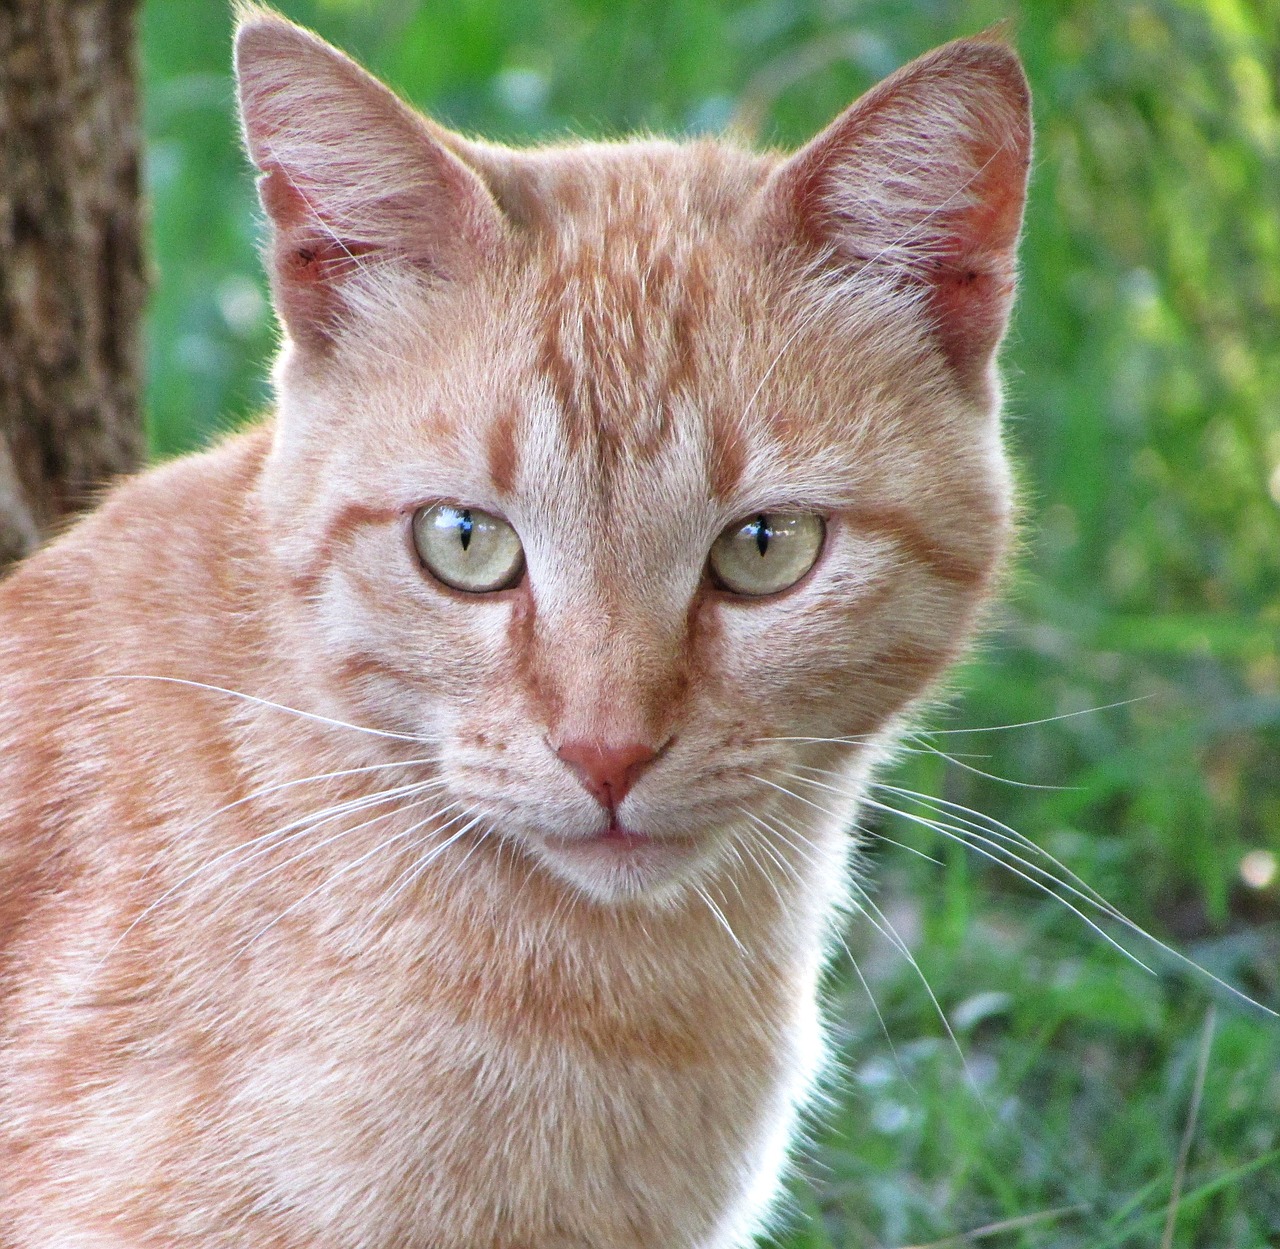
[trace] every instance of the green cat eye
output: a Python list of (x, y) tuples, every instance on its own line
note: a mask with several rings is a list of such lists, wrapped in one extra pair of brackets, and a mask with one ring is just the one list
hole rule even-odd
[(776, 594), (798, 582), (814, 564), (821, 550), (825, 532), (824, 522), (819, 516), (808, 513), (760, 513), (736, 522), (723, 531), (713, 545), (709, 559), (710, 570), (716, 582), (723, 588), (740, 595), (761, 596)]
[(519, 580), (524, 568), (523, 548), (515, 531), (505, 520), (478, 509), (448, 504), (420, 508), (413, 517), (412, 528), (414, 546), (422, 563), (432, 575), (449, 587), (469, 593), (487, 593), (509, 588)]

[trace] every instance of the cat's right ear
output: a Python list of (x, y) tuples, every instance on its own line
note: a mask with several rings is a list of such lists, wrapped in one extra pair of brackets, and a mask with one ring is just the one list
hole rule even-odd
[(387, 279), (408, 277), (430, 284), (464, 280), (498, 253), (505, 233), (501, 213), (480, 178), (437, 139), (428, 122), (354, 62), (318, 37), (265, 8), (242, 6), (234, 51), (244, 138), (251, 158), (261, 174), (259, 193), (272, 224), (271, 277), (276, 307), (294, 342), (322, 349), (331, 343), (344, 322), (385, 293)]

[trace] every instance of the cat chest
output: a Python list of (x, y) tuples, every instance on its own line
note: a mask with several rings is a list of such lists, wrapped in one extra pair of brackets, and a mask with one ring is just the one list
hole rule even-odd
[[(346, 1243), (537, 1249), (594, 1245), (641, 1249), (702, 1245), (745, 1198), (763, 1143), (786, 1133), (811, 1062), (797, 1050), (804, 1023), (762, 1028), (759, 1017), (731, 1017), (674, 1020), (639, 1012), (625, 1018), (607, 1011), (539, 1012), (529, 1003), (482, 998), (462, 1009), (439, 1002), (415, 1020), (409, 1014), (368, 1029), (361, 1046), (330, 1050), (317, 1042), (262, 1058), (256, 1090), (242, 1089), (243, 1104), (260, 1103), (256, 1122), (276, 1125), (267, 1187), (289, 1201), (325, 1210), (326, 1234)], [(344, 1229), (345, 1210), (362, 1212)], [(380, 1229), (374, 1242), (366, 1242), (372, 1223)]]

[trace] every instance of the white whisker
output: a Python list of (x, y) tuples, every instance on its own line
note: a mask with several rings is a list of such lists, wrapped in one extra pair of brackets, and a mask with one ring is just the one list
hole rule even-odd
[[(1023, 789), (1062, 792), (1069, 792), (1079, 787), (1051, 785), (1027, 782), (1001, 776), (966, 762), (959, 757), (943, 751), (926, 742), (922, 749), (916, 749), (915, 753), (930, 753), (939, 757), (959, 768), (974, 775), (1003, 784)], [(914, 735), (919, 740), (923, 740), (923, 735)]]
[(752, 820), (766, 833), (775, 836), (786, 846), (799, 856), (811, 868), (816, 869), (820, 866), (812, 853), (812, 847), (804, 837), (797, 830), (791, 829), (790, 825), (785, 826), (796, 836), (800, 837), (803, 844), (796, 844), (781, 830), (776, 825), (767, 823), (757, 816), (747, 813)]
[[(1000, 865), (1068, 908), (1112, 946), (1145, 970), (1154, 975), (1153, 969), (1119, 943), (1099, 925), (1067, 899), (1056, 893), (1037, 876), (1041, 876), (1122, 922), (1127, 922), (1120, 913), (1019, 855), (991, 837), (881, 803), (867, 795), (860, 795), (860, 801), (870, 808), (899, 816), (970, 847), (991, 861)], [(801, 776), (792, 776), (796, 780), (847, 797), (851, 796), (831, 785)], [(1137, 931), (1143, 931), (1135, 925), (1129, 925)]]
[[(837, 929), (833, 928), (834, 935), (849, 961), (871, 1005), (899, 1071), (908, 1087), (913, 1087), (901, 1063), (899, 1056), (883, 1015), (869, 983), (843, 934)], [(739, 811), (759, 827), (760, 833), (748, 828), (747, 833), (753, 834), (744, 847), (754, 863), (754, 855), (750, 855), (749, 845), (757, 845), (778, 868), (791, 877), (797, 885), (802, 884), (801, 877), (794, 867), (781, 858), (762, 833), (771, 833), (783, 840), (787, 840), (781, 833), (744, 808), (738, 807)], [(770, 877), (766, 875), (780, 904), (785, 906), (780, 892)]]
[(1107, 899), (1053, 854), (1016, 829), (995, 818), (951, 800), (925, 794), (903, 787), (883, 782), (875, 782), (873, 788), (892, 793), (921, 804), (980, 833), (996, 836), (1046, 860), (1102, 907), (1117, 911)]
[(431, 765), (436, 761), (430, 758), (403, 760), (335, 770), (292, 779), (262, 787), (226, 804), (182, 831), (182, 836), (184, 840), (216, 819), (241, 806), (283, 791), (307, 784), (394, 769)]
[[(415, 859), (393, 880), (390, 892), (378, 902), (378, 911), (387, 912), (399, 896), (417, 883), (434, 860), (459, 838), (475, 826), (480, 817), (475, 815), (467, 808), (457, 815), (413, 843), (410, 849), (411, 855), (430, 843), (433, 838), (446, 832), (452, 827), (469, 818), (471, 822), (457, 830), (426, 856)], [(361, 933), (368, 930), (368, 925)]]
[[(752, 774), (747, 774), (751, 779), (769, 786), (788, 796), (821, 812), (837, 822), (847, 822), (849, 818), (826, 808), (781, 785), (762, 777)], [(941, 861), (923, 851), (873, 830), (865, 830), (867, 835), (941, 866)], [(787, 778), (811, 784), (816, 784), (806, 778), (790, 773)], [(857, 795), (852, 795), (832, 790), (845, 797), (856, 799)]]
[(248, 703), (283, 712), (324, 726), (341, 728), (382, 738), (424, 745), (434, 745), (432, 739), (418, 735), (404, 734), (357, 725), (320, 714), (301, 710), (268, 699), (227, 688), (185, 678), (145, 674), (109, 674), (101, 676), (50, 678), (54, 682), (93, 682), (142, 681), (172, 684), (216, 693), (239, 699)]
[(843, 933), (836, 929), (835, 936), (845, 954), (874, 1012), (897, 1069), (908, 1088), (916, 1092), (915, 1086), (910, 1079), (902, 1062), (880, 1007), (858, 961), (854, 955)]
[[(1080, 909), (1028, 873), (1041, 875), (1093, 907), (1129, 931), (1154, 945), (1158, 950), (1204, 977), (1234, 997), (1274, 1018), (1280, 1018), (1280, 1013), (1258, 1001), (1147, 931), (1104, 899), (1100, 900), (1064, 881), (989, 838), (957, 826), (940, 823), (886, 804), (878, 804), (868, 798), (869, 805), (919, 823), (972, 848), (978, 853), (1005, 868), (1055, 899), (1074, 913), (1109, 944), (1138, 966), (1153, 975), (1158, 974), (1149, 965), (1117, 941)], [(1008, 858), (1000, 858), (974, 842), (982, 842), (993, 847)], [(1022, 865), (1028, 872), (1019, 871), (1014, 863)]]
[(747, 950), (734, 932), (722, 909), (718, 906), (706, 888), (696, 883), (693, 887), (695, 893), (703, 900), (719, 924), (727, 934), (739, 952), (744, 956), (748, 954)]
[[(855, 894), (853, 905), (867, 920), (904, 958), (919, 978), (946, 1032), (959, 1056), (968, 1081), (982, 1102), (981, 1092), (972, 1077), (962, 1048), (938, 999), (922, 969), (904, 940), (861, 883), (855, 878), (849, 881)], [(764, 825), (774, 835), (779, 837), (795, 848), (777, 824)], [(789, 832), (803, 840), (803, 834), (789, 825), (784, 825)], [(857, 967), (851, 951), (841, 937), (846, 953)]]
[[(966, 820), (961, 824), (944, 822), (881, 803), (867, 795), (861, 795), (860, 800), (874, 809), (894, 814), (968, 845), (992, 861), (1000, 864), (1071, 909), (1117, 949), (1150, 973), (1151, 968), (1118, 943), (1067, 900), (1050, 890), (1042, 881), (1017, 870), (1015, 863), (1065, 889), (1119, 921), (1128, 923), (1126, 917), (1083, 881), (1084, 889), (1079, 889), (1019, 855), (1005, 844), (1012, 838), (1000, 837), (995, 831)], [(792, 776), (795, 780), (845, 796), (850, 796), (843, 791), (826, 783), (802, 776)], [(874, 788), (907, 794), (919, 801), (928, 801), (923, 796), (881, 783), (875, 783)], [(981, 845), (989, 846), (996, 854), (983, 852)], [(1047, 858), (1056, 863), (1052, 856), (1043, 851)], [(940, 803), (946, 800), (932, 800)]]
[(1154, 969), (1118, 942), (1098, 924), (1070, 901), (1051, 889), (1045, 879), (1071, 892), (1114, 918), (1121, 918), (1066, 882), (1061, 881), (1046, 870), (1017, 855), (999, 842), (956, 826), (943, 823), (867, 798), (867, 805), (877, 810), (904, 818), (970, 848), (990, 861), (1001, 866), (1070, 910), (1115, 949), (1149, 974), (1155, 975)]
[(985, 1109), (985, 1101), (969, 1067), (963, 1048), (931, 985), (909, 947), (861, 883), (853, 879), (851, 884), (859, 900), (855, 904), (859, 910), (907, 961), (920, 980), (940, 1020), (948, 1038), (958, 1054), (967, 1081)]
[[(272, 865), (249, 881), (232, 890), (221, 899), (210, 914), (215, 914), (229, 902), (233, 902), (248, 892), (258, 887), (263, 881), (290, 866), (313, 855), (322, 849), (393, 816), (428, 805), (434, 801), (434, 797), (425, 797), (412, 801), (401, 803), (390, 809), (305, 846), (300, 852)], [(447, 806), (441, 810), (434, 812), (432, 818), (443, 814), (452, 807)], [(278, 847), (274, 846), (259, 852), (257, 857)]]
[[(326, 876), (323, 881), (276, 915), (267, 925), (237, 947), (234, 953), (243, 953), (286, 917), (345, 875), (361, 866), (371, 858), (409, 837), (438, 817), (435, 813), (386, 839), (367, 852)], [(440, 853), (465, 832), (469, 825), (453, 834), (432, 853)]]
[[(138, 926), (184, 887), (212, 868), (255, 847), (235, 868), (240, 868), (273, 849), (292, 841), (328, 821), (391, 800), (404, 794), (444, 784), (438, 781), (428, 781), (363, 796), (302, 817), (267, 833), (231, 847), (193, 869), (165, 890), (134, 917), (83, 977), (80, 985), (72, 996), (77, 998), (85, 983), (104, 967), (111, 956)], [(274, 840), (294, 829), (302, 829), (278, 841)]]
[(1046, 717), (1020, 722), (996, 725), (940, 729), (935, 728), (922, 731), (916, 736), (958, 735), (990, 732), (1007, 731), (1053, 723), (1099, 712), (1128, 706), (1151, 699), (1155, 694), (1147, 694), (1110, 703)]

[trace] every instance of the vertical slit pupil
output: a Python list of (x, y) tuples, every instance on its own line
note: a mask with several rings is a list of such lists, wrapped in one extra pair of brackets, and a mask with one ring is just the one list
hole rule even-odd
[(468, 550), (471, 541), (473, 528), (472, 516), (470, 509), (462, 509), (459, 515), (458, 531), (462, 548), (464, 552)]
[(755, 541), (761, 558), (765, 556), (769, 543), (771, 532), (767, 518), (764, 514), (759, 514), (753, 524)]

